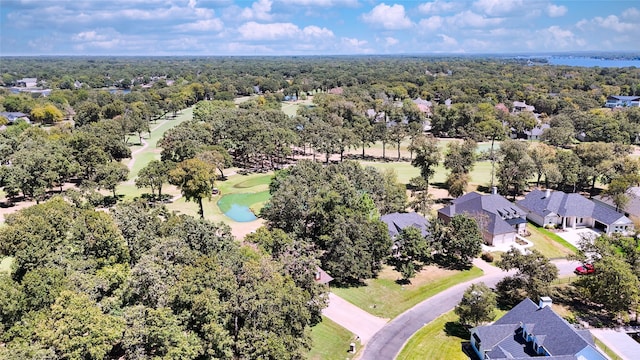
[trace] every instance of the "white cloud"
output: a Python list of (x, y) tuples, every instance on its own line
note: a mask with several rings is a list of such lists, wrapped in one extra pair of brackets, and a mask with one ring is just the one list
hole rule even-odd
[(492, 16), (500, 16), (510, 14), (517, 11), (520, 12), (525, 12), (527, 9), (527, 4), (524, 4), (523, 0), (477, 0), (472, 6), (477, 9), (481, 12), (487, 15)]
[(542, 39), (544, 43), (544, 47), (547, 49), (560, 50), (571, 50), (582, 47), (587, 43), (584, 40), (577, 38), (573, 32), (566, 29), (562, 29), (560, 26), (554, 25), (545, 29), (538, 31), (537, 39)]
[(253, 22), (249, 22), (240, 26), (238, 29), (242, 39), (247, 40), (272, 40), (298, 38), (305, 40), (332, 37), (334, 36), (330, 30), (316, 26), (308, 26), (302, 29), (292, 23), (276, 23), (264, 24)]
[(451, 17), (446, 18), (447, 23), (452, 26), (461, 27), (468, 27), (479, 28), (496, 25), (500, 24), (503, 20), (502, 18), (489, 18), (478, 14), (468, 10), (457, 14)]
[(104, 34), (100, 34), (95, 30), (91, 30), (93, 31), (87, 31), (78, 33), (72, 36), (72, 40), (75, 41), (102, 41), (106, 39), (107, 38)]
[(599, 17), (594, 18), (594, 23), (599, 26), (603, 28), (612, 30), (621, 33), (640, 29), (640, 24), (636, 23), (632, 23), (622, 22), (616, 15), (610, 15), (605, 18)]
[(419, 5), (418, 8), (419, 12), (425, 14), (437, 14), (454, 10), (459, 6), (454, 2), (448, 2), (439, 0), (435, 0), (437, 1), (424, 3)]
[(449, 46), (457, 46), (458, 44), (457, 40), (454, 38), (444, 34), (438, 34), (438, 35), (442, 40), (442, 45)]
[(412, 26), (413, 24), (407, 16), (405, 12), (404, 6), (396, 4), (389, 6), (384, 3), (381, 3), (375, 7), (368, 13), (362, 14), (362, 19), (366, 22), (374, 26), (383, 28), (389, 30), (395, 30), (406, 29)]
[(299, 6), (304, 6), (325, 7), (323, 8), (343, 6), (350, 7), (354, 7), (358, 5), (358, 0), (280, 0), (278, 1), (284, 4)]
[(640, 10), (639, 10), (635, 8), (628, 8), (630, 9), (626, 9), (622, 14), (622, 17), (626, 19), (636, 20), (640, 20)]
[(387, 46), (391, 46), (395, 45), (399, 43), (399, 40), (393, 37), (385, 37), (384, 40), (385, 45)]
[(548, 16), (553, 17), (559, 17), (564, 16), (567, 12), (568, 10), (566, 6), (560, 6), (552, 4), (548, 4), (547, 9), (546, 8)]
[(202, 31), (205, 32), (205, 31), (210, 32), (210, 31), (217, 32), (221, 31), (224, 27), (223, 22), (219, 19), (209, 19), (205, 20), (201, 20), (194, 22), (177, 25), (173, 28), (180, 32)]
[(341, 40), (342, 43), (354, 48), (359, 48), (363, 46), (365, 46), (369, 43), (365, 40), (360, 40), (355, 38), (351, 38), (343, 37)]
[(433, 31), (439, 29), (443, 26), (444, 20), (442, 17), (438, 16), (432, 16), (428, 18), (420, 20), (419, 25), (418, 23), (419, 28), (430, 31)]
[(272, 5), (272, 0), (259, 0), (254, 2), (250, 8), (244, 8), (240, 14), (240, 18), (247, 20), (257, 20), (268, 21), (272, 19), (272, 15), (270, 14)]

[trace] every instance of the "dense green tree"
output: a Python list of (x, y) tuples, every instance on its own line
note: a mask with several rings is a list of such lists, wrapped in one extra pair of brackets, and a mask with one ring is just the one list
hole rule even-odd
[(162, 200), (162, 186), (169, 181), (169, 172), (171, 168), (171, 164), (157, 160), (153, 160), (143, 167), (139, 172), (135, 180), (135, 184), (137, 188), (147, 187), (151, 188), (152, 197), (154, 196), (157, 189), (157, 199)]
[(69, 291), (63, 291), (51, 307), (51, 316), (36, 325), (34, 340), (54, 349), (58, 357), (73, 360), (96, 359), (103, 359), (108, 355), (122, 335), (124, 325), (121, 319), (112, 315), (103, 314), (100, 308), (84, 294), (76, 293)]
[(120, 182), (126, 181), (129, 173), (129, 168), (125, 165), (119, 162), (112, 161), (105, 164), (99, 165), (96, 169), (94, 180), (99, 187), (109, 190), (112, 192), (114, 198), (117, 198), (116, 189)]
[(415, 156), (411, 163), (415, 167), (419, 168), (421, 176), (427, 183), (427, 189), (428, 187), (428, 183), (435, 173), (435, 168), (441, 160), (441, 155), (438, 148), (437, 138), (424, 136), (422, 137), (418, 137), (412, 145), (412, 150)]
[(388, 263), (394, 266), (394, 269), (402, 274), (404, 280), (409, 280), (415, 276), (416, 272), (420, 271), (424, 265), (428, 264), (431, 259), (431, 247), (419, 229), (412, 226), (403, 228), (394, 241), (394, 245), (392, 248), (392, 255)]
[(476, 220), (471, 217), (464, 215), (457, 215), (452, 218), (448, 224), (443, 224), (439, 221), (433, 221), (430, 232), (431, 239), (436, 252), (441, 258), (439, 261), (448, 266), (456, 268), (466, 268), (471, 266), (472, 259), (480, 254), (482, 247), (483, 239)]
[(475, 283), (466, 289), (460, 302), (454, 309), (455, 313), (459, 316), (461, 324), (474, 327), (493, 320), (495, 316), (495, 309), (497, 304), (495, 293), (485, 283), (481, 282), (479, 283)]
[(528, 180), (534, 173), (535, 165), (528, 152), (529, 143), (513, 140), (506, 140), (501, 144), (499, 152), (501, 160), (498, 166), (497, 175), (499, 182), (499, 187), (502, 193), (506, 194), (510, 192), (515, 196), (527, 187)]
[[(534, 249), (524, 254), (514, 248), (512, 248), (502, 256), (501, 260), (497, 262), (497, 266), (506, 271), (513, 269), (517, 270), (516, 274), (512, 276), (508, 276), (497, 285), (499, 297), (502, 303), (517, 303), (526, 296), (535, 300), (542, 296), (546, 296), (550, 294), (550, 283), (558, 277), (558, 269), (554, 264), (537, 250)], [(509, 293), (501, 290), (508, 289)], [(519, 289), (520, 293), (513, 293)], [(516, 295), (516, 299), (511, 297)]]
[(477, 148), (477, 143), (471, 139), (467, 139), (461, 144), (454, 142), (450, 142), (448, 145), (448, 150), (445, 156), (444, 163), (444, 167), (450, 171), (446, 181), (449, 194), (454, 197), (458, 197), (466, 192), (466, 188), (470, 179), (469, 174), (473, 168), (476, 156), (475, 152)]
[(180, 188), (182, 194), (187, 201), (195, 200), (199, 206), (199, 216), (204, 219), (204, 212), (202, 200), (205, 198), (210, 199), (214, 185), (214, 177), (213, 173), (215, 170), (213, 166), (199, 159), (187, 159), (177, 164), (175, 168), (169, 172), (169, 181)]

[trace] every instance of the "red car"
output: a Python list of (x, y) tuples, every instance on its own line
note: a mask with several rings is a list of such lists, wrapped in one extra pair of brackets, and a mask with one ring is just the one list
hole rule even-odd
[(591, 264), (583, 264), (582, 266), (578, 266), (574, 271), (575, 274), (580, 275), (584, 275), (591, 274), (595, 272), (595, 269), (593, 265)]

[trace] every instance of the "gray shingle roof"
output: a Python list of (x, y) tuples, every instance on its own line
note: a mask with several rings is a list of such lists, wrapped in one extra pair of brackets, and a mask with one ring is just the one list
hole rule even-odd
[(523, 218), (527, 215), (525, 211), (498, 194), (482, 195), (476, 192), (470, 192), (452, 201), (452, 205), (442, 208), (438, 212), (448, 217), (452, 217), (458, 214), (462, 214), (466, 213), (470, 215), (480, 214), (487, 217), (487, 226), (486, 231), (495, 236), (496, 235), (515, 232), (515, 228), (507, 222), (517, 218)]
[[(523, 346), (522, 336), (516, 335), (523, 323), (530, 333), (534, 334), (538, 344), (543, 346), (555, 359), (575, 359), (575, 355), (586, 347), (593, 346), (593, 341), (588, 331), (577, 331), (549, 307), (540, 308), (534, 302), (527, 298), (521, 302), (493, 324), (476, 328), (482, 341), (483, 348), (488, 349), (498, 338), (492, 334), (504, 334), (504, 329), (516, 327), (511, 336), (506, 336), (494, 345), (500, 349), (494, 349), (496, 356), (503, 352), (512, 358), (527, 358), (528, 349)], [(488, 330), (484, 328), (496, 327), (496, 330)], [(486, 339), (481, 336), (485, 334), (489, 335)], [(491, 358), (500, 359), (499, 355)]]
[(388, 227), (389, 233), (392, 238), (397, 236), (404, 227), (413, 226), (421, 230), (422, 235), (424, 236), (428, 234), (429, 223), (428, 220), (419, 214), (414, 212), (410, 213), (399, 213), (395, 212), (397, 213), (392, 213), (381, 216), (380, 220), (386, 223)]
[[(625, 192), (629, 200), (627, 204), (623, 208), (625, 212), (631, 214), (629, 215), (640, 217), (640, 187), (631, 187)], [(599, 201), (609, 205), (614, 208), (616, 207), (611, 197), (608, 197), (599, 195), (599, 196), (594, 197)]]
[(516, 202), (519, 206), (541, 216), (546, 216), (552, 213), (565, 217), (591, 217), (607, 225), (610, 225), (618, 221), (625, 223), (633, 223), (622, 214), (603, 205), (592, 201), (577, 193), (565, 193), (561, 191), (552, 191), (547, 198), (547, 192), (536, 189), (527, 194), (524, 199)]

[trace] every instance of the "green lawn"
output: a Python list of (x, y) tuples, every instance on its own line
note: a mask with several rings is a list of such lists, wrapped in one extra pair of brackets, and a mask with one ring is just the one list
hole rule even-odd
[(9, 273), (10, 271), (13, 260), (13, 258), (11, 257), (4, 257), (0, 262), (0, 273)]
[(312, 348), (307, 357), (310, 360), (322, 360), (345, 359), (351, 359), (355, 355), (348, 352), (350, 343), (356, 342), (356, 349), (360, 350), (360, 345), (359, 341), (355, 341), (355, 336), (350, 332), (331, 320), (323, 316), (321, 322), (312, 328), (311, 335), (313, 343)]
[(257, 214), (264, 204), (270, 197), (269, 191), (263, 191), (256, 193), (240, 193), (223, 195), (217, 203), (218, 206), (223, 213), (225, 213), (231, 209), (232, 204), (236, 204), (248, 207), (250, 208)]
[[(444, 314), (425, 326), (413, 335), (396, 358), (397, 360), (426, 359), (469, 360), (462, 350), (462, 342), (470, 340), (467, 338), (463, 338), (455, 335), (463, 336), (464, 332), (451, 330), (457, 330), (457, 324), (458, 318), (453, 311)], [(444, 329), (449, 329), (449, 333)]]
[[(437, 318), (433, 321), (426, 325), (412, 336), (400, 353), (396, 358), (398, 360), (421, 359), (429, 359), (466, 360), (470, 359), (462, 352), (462, 342), (469, 342), (469, 333), (458, 324), (458, 317), (453, 310)], [(507, 312), (496, 309), (495, 314), (495, 320), (501, 317)]]
[(612, 350), (608, 347), (601, 341), (597, 338), (594, 337), (596, 346), (602, 350), (611, 360), (625, 360), (619, 356)]
[(397, 272), (386, 266), (377, 278), (366, 280), (366, 286), (343, 288), (332, 287), (332, 292), (368, 312), (374, 315), (384, 318), (393, 318), (424, 300), (452, 286), (480, 276), (484, 273), (478, 267), (465, 271), (444, 270), (433, 266), (425, 269), (414, 278), (411, 285), (400, 285), (395, 281), (401, 277)]
[(529, 222), (526, 227), (531, 234), (531, 236), (525, 238), (534, 244), (534, 248), (541, 252), (546, 257), (551, 259), (558, 258), (564, 258), (569, 255), (574, 254), (578, 250), (573, 246), (555, 234), (543, 228), (539, 227), (534, 224)]

